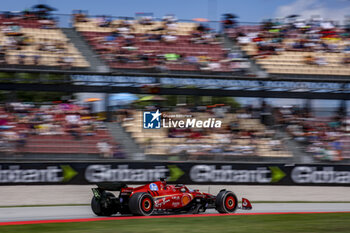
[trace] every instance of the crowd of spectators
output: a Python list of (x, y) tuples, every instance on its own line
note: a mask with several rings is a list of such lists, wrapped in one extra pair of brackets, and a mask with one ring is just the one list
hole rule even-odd
[[(157, 70), (164, 71), (170, 69), (172, 64), (178, 65), (189, 66), (194, 70), (213, 71), (223, 71), (230, 72), (241, 71), (245, 72), (250, 68), (250, 64), (247, 59), (243, 58), (241, 54), (221, 47), (220, 35), (203, 23), (196, 25), (190, 33), (190, 35), (180, 35), (178, 31), (178, 19), (173, 15), (167, 15), (162, 18), (161, 24), (150, 16), (140, 17), (136, 20), (127, 19), (123, 20), (113, 20), (109, 17), (103, 16), (94, 19), (97, 23), (98, 27), (108, 27), (112, 29), (112, 32), (107, 34), (101, 34), (88, 39), (91, 44), (95, 45), (95, 49), (100, 53), (102, 58), (110, 64), (117, 64), (121, 65), (132, 64), (137, 64), (141, 68), (154, 68)], [(74, 19), (75, 23), (87, 22), (91, 19), (81, 12), (75, 12)], [(143, 33), (137, 32), (137, 28), (141, 25), (152, 26)]]
[[(155, 153), (159, 154), (163, 153), (174, 156), (183, 156), (187, 159), (217, 158), (215, 156), (223, 156), (229, 158), (236, 157), (255, 158), (259, 156), (267, 156), (286, 157), (290, 156), (287, 151), (289, 149), (284, 146), (283, 138), (279, 138), (275, 130), (265, 124), (268, 123), (263, 110), (251, 107), (247, 107), (233, 110), (230, 106), (219, 105), (213, 106), (200, 106), (191, 108), (182, 106), (169, 111), (160, 111), (164, 114), (162, 119), (166, 122), (170, 119), (178, 121), (183, 119), (186, 123), (187, 116), (191, 116), (191, 118), (206, 120), (210, 118), (222, 121), (222, 126), (219, 128), (182, 128), (176, 127), (164, 128), (148, 135), (145, 130), (140, 133), (135, 130), (135, 138), (143, 137), (142, 142), (147, 154)], [(136, 111), (133, 117), (127, 117), (124, 123), (127, 131), (134, 132), (132, 128), (138, 123), (132, 123), (135, 119)], [(176, 119), (171, 116), (177, 115)]]
[(292, 107), (286, 107), (278, 109), (277, 114), (279, 123), (285, 125), (287, 131), (292, 137), (292, 138), (298, 142), (305, 152), (313, 156), (316, 160), (331, 161), (337, 161), (350, 158), (350, 127), (349, 129), (350, 122), (348, 118), (342, 114), (337, 114), (333, 117), (316, 117), (308, 110)]
[[(24, 146), (31, 137), (36, 136), (69, 136), (70, 140), (82, 141), (98, 134), (98, 130), (107, 130), (101, 118), (90, 113), (88, 107), (70, 103), (66, 103), (43, 105), (37, 105), (25, 103), (8, 103), (0, 107), (0, 152), (14, 153)], [(113, 157), (113, 154), (118, 146), (105, 138), (103, 138), (96, 143), (96, 147), (100, 152), (102, 157)], [(60, 142), (58, 137), (57, 145), (59, 146)], [(45, 137), (40, 138), (45, 139)]]
[[(7, 12), (0, 14), (0, 39), (3, 41), (0, 44), (0, 64), (8, 64), (10, 59), (17, 60), (17, 64), (22, 65), (44, 65), (46, 59), (45, 54), (55, 54), (57, 65), (66, 69), (71, 67), (74, 61), (74, 57), (69, 52), (68, 44), (60, 38), (49, 38), (51, 37), (43, 38), (26, 32), (22, 29), (27, 28), (50, 30), (57, 29), (57, 21), (51, 17), (49, 13), (43, 14), (26, 10), (20, 13), (15, 13)], [(20, 51), (14, 55), (10, 53), (11, 51)]]
[[(197, 108), (182, 108), (170, 113), (176, 113), (182, 115), (191, 115), (197, 118), (212, 118), (224, 120), (223, 127), (218, 129), (212, 128), (177, 128), (171, 127), (166, 130), (166, 137), (174, 139), (174, 143), (167, 142), (166, 145), (157, 145), (157, 138), (153, 140), (148, 134), (149, 139), (145, 141), (146, 148), (150, 149), (165, 146), (167, 147), (167, 154), (172, 155), (186, 155), (191, 159), (197, 159), (201, 156), (260, 156), (263, 149), (267, 153), (263, 156), (276, 156), (275, 153), (279, 156), (288, 153), (292, 153), (291, 148), (286, 147), (286, 140), (295, 140), (303, 152), (310, 155), (313, 160), (320, 161), (338, 161), (350, 159), (350, 121), (341, 109), (335, 113), (333, 117), (316, 117), (315, 114), (303, 108), (289, 106), (285, 107), (270, 109), (270, 115), (266, 115), (266, 110), (270, 107), (264, 106), (261, 108), (253, 108), (248, 106), (234, 111), (234, 118), (230, 108), (226, 106), (220, 107), (206, 108), (202, 106)], [(290, 137), (285, 137), (285, 131)], [(180, 143), (176, 139), (183, 139)], [(127, 118), (128, 121), (133, 118)], [(182, 118), (176, 118), (177, 121)]]
[(257, 49), (255, 56), (258, 58), (263, 58), (267, 56), (276, 55), (283, 51), (306, 52), (315, 52), (311, 55), (306, 55), (304, 59), (305, 64), (322, 66), (330, 63), (317, 55), (321, 53), (343, 53), (348, 55), (338, 62), (342, 64), (349, 64), (350, 58), (350, 26), (341, 26), (334, 21), (321, 19), (321, 18), (302, 19), (292, 15), (292, 18), (279, 19), (263, 21), (261, 25), (237, 26), (226, 28), (226, 33), (232, 38), (242, 45), (255, 44)]

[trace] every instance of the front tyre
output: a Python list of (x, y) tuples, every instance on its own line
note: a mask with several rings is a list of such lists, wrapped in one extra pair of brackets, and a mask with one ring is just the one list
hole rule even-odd
[(229, 191), (220, 191), (216, 198), (215, 205), (216, 206), (216, 210), (220, 213), (234, 213), (238, 206), (238, 200), (236, 196), (233, 192)]
[(130, 212), (134, 215), (144, 216), (148, 216), (152, 214), (154, 209), (154, 202), (153, 198), (150, 194), (143, 192), (141, 193), (137, 193), (133, 194), (129, 200), (129, 206)]

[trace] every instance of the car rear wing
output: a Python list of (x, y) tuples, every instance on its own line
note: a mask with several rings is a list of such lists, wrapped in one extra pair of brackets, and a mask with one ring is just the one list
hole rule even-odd
[(101, 190), (108, 191), (119, 191), (123, 188), (127, 188), (128, 187), (125, 183), (117, 182), (102, 182), (100, 183), (96, 183), (97, 187)]

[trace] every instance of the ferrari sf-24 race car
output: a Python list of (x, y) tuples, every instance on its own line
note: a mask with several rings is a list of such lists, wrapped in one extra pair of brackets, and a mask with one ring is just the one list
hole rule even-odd
[[(215, 209), (220, 213), (233, 213), (238, 208), (248, 210), (253, 207), (248, 199), (242, 198), (242, 206), (238, 206), (238, 200), (236, 196), (232, 191), (222, 190), (216, 196), (208, 193), (199, 192), (199, 190), (192, 190), (185, 186), (180, 184), (174, 185), (168, 185), (164, 178), (159, 181), (154, 182), (134, 188), (130, 187), (123, 183), (101, 183), (97, 184), (97, 188), (92, 188), (93, 196), (91, 203), (92, 211), (99, 216), (110, 216), (117, 213), (124, 214), (129, 214), (143, 216), (148, 216), (154, 214), (179, 214), (183, 213), (196, 214), (204, 212), (208, 209)], [(107, 191), (119, 191), (119, 196), (117, 197), (112, 193)]]

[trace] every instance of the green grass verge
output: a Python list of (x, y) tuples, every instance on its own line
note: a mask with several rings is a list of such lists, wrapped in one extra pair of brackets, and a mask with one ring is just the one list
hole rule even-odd
[(297, 232), (320, 233), (327, 232), (348, 233), (350, 228), (350, 213), (334, 213), (330, 214), (296, 214), (274, 215), (259, 215), (237, 216), (204, 217), (192, 218), (170, 218), (148, 219), (140, 219), (107, 221), (86, 222), (76, 223), (57, 223), (30, 225), (0, 226), (0, 233), (18, 232), (35, 233), (45, 232), (50, 233), (57, 233), (61, 232), (68, 233), (125, 233), (137, 232), (146, 233), (150, 232), (155, 233), (172, 232), (176, 233), (183, 232), (214, 232), (218, 233), (235, 232), (239, 233), (264, 232), (275, 233), (273, 232), (293, 233)]

